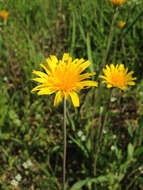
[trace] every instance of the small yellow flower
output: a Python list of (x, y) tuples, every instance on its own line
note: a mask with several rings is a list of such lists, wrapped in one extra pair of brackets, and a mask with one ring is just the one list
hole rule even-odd
[(125, 3), (127, 0), (109, 0), (110, 2), (116, 6), (119, 6)]
[(134, 79), (135, 81), (136, 79), (137, 78), (132, 78), (133, 71), (132, 71), (128, 73), (126, 72), (128, 72), (128, 68), (125, 68), (123, 64), (118, 65), (118, 63), (115, 67), (112, 63), (109, 67), (107, 64), (105, 69), (104, 67), (103, 71), (104, 75), (102, 75), (99, 77), (104, 79), (106, 80), (102, 82), (107, 84), (107, 88), (116, 87), (117, 87), (123, 90), (126, 90), (128, 85), (135, 85)]
[(6, 10), (2, 10), (1, 12), (0, 10), (0, 17), (4, 20), (6, 20), (8, 16), (8, 12)]
[(125, 26), (126, 22), (122, 21), (121, 20), (118, 24), (118, 27), (121, 29)]
[(57, 92), (55, 97), (54, 104), (55, 106), (58, 105), (61, 100), (62, 100), (64, 96), (66, 99), (70, 96), (74, 106), (77, 107), (79, 106), (79, 98), (77, 92), (77, 91), (86, 87), (87, 88), (93, 86), (98, 86), (98, 83), (94, 81), (88, 80), (86, 80), (92, 78), (90, 77), (96, 74), (95, 72), (93, 73), (83, 73), (83, 72), (90, 64), (90, 62), (83, 59), (76, 59), (72, 61), (72, 56), (71, 58), (67, 52), (63, 56), (62, 60), (58, 60), (56, 56), (51, 55), (50, 58), (46, 58), (46, 63), (41, 63), (40, 65), (45, 69), (46, 73), (38, 71), (33, 70), (34, 74), (40, 77), (41, 78), (35, 78), (31, 80), (33, 80), (42, 83), (33, 89), (32, 92), (37, 91), (38, 91), (38, 95), (48, 94), (49, 95), (53, 93)]

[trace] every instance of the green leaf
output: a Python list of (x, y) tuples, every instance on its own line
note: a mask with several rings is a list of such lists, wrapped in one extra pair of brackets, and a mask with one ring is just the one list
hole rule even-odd
[(137, 156), (138, 156), (143, 153), (143, 146), (139, 147), (138, 147), (135, 152), (134, 155)]
[(131, 137), (133, 137), (133, 127), (130, 121), (128, 119), (126, 122), (128, 126), (128, 132)]
[(70, 135), (69, 134), (70, 139), (81, 149), (87, 158), (89, 157), (88, 153), (84, 146), (82, 145), (80, 141), (77, 140)]
[(74, 184), (70, 190), (80, 190), (83, 186), (88, 184), (89, 185), (93, 184), (94, 183), (99, 183), (108, 182), (110, 180), (111, 176), (107, 175), (108, 176), (100, 176), (96, 178), (88, 178), (84, 180), (82, 180)]
[(88, 179), (82, 180), (74, 184), (70, 190), (80, 190), (84, 185), (88, 183), (89, 179), (90, 178), (86, 178)]
[(133, 158), (134, 148), (132, 144), (130, 142), (128, 145), (128, 157), (129, 159)]

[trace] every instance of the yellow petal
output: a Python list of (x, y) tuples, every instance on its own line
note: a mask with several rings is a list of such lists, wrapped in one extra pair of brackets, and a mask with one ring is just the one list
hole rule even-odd
[(31, 92), (37, 91), (40, 90), (40, 89), (45, 87), (45, 85), (43, 84), (41, 85), (39, 85), (34, 88), (33, 88)]
[(130, 76), (135, 72), (131, 71), (126, 75), (128, 76)]
[(58, 61), (56, 57), (51, 55), (50, 58), (47, 58), (46, 61), (48, 63), (49, 69), (52, 73), (55, 69), (57, 65)]
[(82, 64), (84, 63), (82, 62), (86, 61), (82, 58), (78, 60), (77, 64), (81, 65)]
[(121, 71), (125, 70), (124, 65), (122, 64), (120, 64), (119, 69), (119, 71)]
[(128, 82), (129, 85), (135, 85), (136, 83), (132, 81)]
[(128, 70), (128, 68), (125, 69), (125, 74), (127, 74)]
[(88, 66), (92, 63), (89, 61), (87, 61), (85, 62), (81, 64), (80, 63), (79, 70), (80, 74), (82, 72), (88, 67), (90, 67)]
[(36, 75), (41, 77), (42, 78), (48, 79), (48, 75), (44, 73), (39, 71), (33, 70), (32, 73)]
[(107, 79), (107, 77), (103, 75), (99, 75), (99, 78)]
[(71, 96), (72, 102), (75, 107), (79, 107), (79, 98), (77, 93), (73, 91), (68, 94)]
[(46, 61), (50, 69), (52, 69), (50, 67), (52, 64), (52, 62), (50, 58), (48, 58), (50, 57), (46, 58)]
[(48, 95), (53, 94), (56, 90), (55, 89), (45, 88), (43, 89), (42, 89), (36, 94), (41, 95), (47, 94)]
[(72, 64), (76, 64), (79, 60), (77, 57), (75, 60), (73, 60)]
[(111, 72), (114, 72), (115, 71), (115, 67), (112, 63), (111, 66), (110, 64)]
[(126, 86), (119, 88), (123, 90), (125, 90), (123, 91), (127, 90), (127, 87)]
[(48, 75), (52, 74), (51, 73), (51, 71), (49, 65), (44, 63), (41, 63), (40, 66), (44, 68)]
[(62, 92), (58, 91), (56, 94), (54, 101), (54, 106), (56, 106), (62, 101), (63, 97), (64, 96)]
[(108, 72), (110, 72), (110, 68), (107, 64), (106, 66), (106, 70), (107, 68)]
[(56, 65), (58, 62), (58, 60), (56, 56), (52, 55), (50, 55), (50, 56), (52, 63), (52, 64)]
[(88, 80), (90, 81), (81, 81), (80, 84), (82, 84), (84, 86), (88, 87), (92, 86), (96, 86), (97, 88), (98, 84), (96, 81), (92, 81)]
[(117, 71), (119, 67), (118, 63), (115, 68)]
[(44, 83), (48, 81), (44, 78), (33, 78), (35, 79), (31, 79), (40, 83)]
[(108, 83), (107, 88), (111, 88), (112, 86), (113, 85), (109, 84)]
[(69, 57), (70, 59), (69, 53), (64, 53), (62, 60), (63, 62), (68, 61)]
[(103, 68), (103, 73), (107, 76), (111, 75), (110, 74), (110, 70), (108, 69)]
[(94, 75), (96, 75), (96, 73), (94, 71), (93, 73), (89, 73), (81, 74), (79, 77), (80, 81), (81, 80), (87, 79)]

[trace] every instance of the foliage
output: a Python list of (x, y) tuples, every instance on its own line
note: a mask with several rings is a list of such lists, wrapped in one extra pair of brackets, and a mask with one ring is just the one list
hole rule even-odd
[[(111, 190), (127, 190), (131, 189), (136, 190), (143, 189), (143, 109), (143, 85), (142, 72), (143, 68), (142, 53), (143, 28), (141, 7), (142, 1), (138, 4), (132, 0), (128, 0), (123, 6), (119, 7), (116, 11), (109, 1), (105, 0), (81, 0), (77, 1), (37, 0), (33, 1), (21, 0), (4, 0), (0, 2), (1, 10), (7, 10), (9, 14), (6, 21), (0, 20), (0, 113), (0, 190), (16, 189), (25, 190), (33, 189), (38, 190), (62, 190), (62, 170), (63, 148), (63, 107), (61, 103), (58, 108), (53, 107), (54, 96), (38, 96), (30, 92), (34, 86), (31, 78), (33, 77), (31, 73), (33, 69), (39, 69), (39, 63), (51, 54), (53, 54), (60, 58), (64, 52), (69, 52), (72, 57), (83, 57), (91, 61), (90, 72), (96, 71), (96, 82), (101, 80), (97, 78), (101, 72), (105, 62), (109, 64), (118, 64), (122, 63), (131, 70), (134, 70), (134, 77), (137, 77), (137, 83), (135, 87), (130, 87), (125, 93), (117, 89), (106, 89), (105, 85), (101, 84), (99, 88), (82, 91), (80, 95), (80, 101), (81, 103), (79, 108), (73, 108), (72, 103), (68, 102), (68, 108), (67, 112), (68, 120), (68, 144), (67, 167), (67, 189), (76, 190), (108, 189)], [(108, 38), (114, 13), (118, 14), (113, 23), (113, 31), (109, 43), (108, 54), (105, 61), (105, 57)], [(119, 29), (117, 25), (122, 20), (127, 23), (123, 29)], [(19, 173), (22, 179), (16, 177)]]

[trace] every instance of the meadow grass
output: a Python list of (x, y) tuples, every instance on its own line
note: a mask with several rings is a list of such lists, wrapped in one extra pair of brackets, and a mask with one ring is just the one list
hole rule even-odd
[[(74, 190), (143, 190), (143, 184), (143, 80), (142, 76), (143, 64), (142, 42), (143, 36), (143, 25), (142, 21), (143, 15), (141, 8), (143, 4), (141, 0), (135, 1), (129, 0), (122, 6), (117, 9), (107, 0), (81, 0), (77, 1), (55, 0), (37, 0), (33, 1), (21, 0), (2, 0), (0, 3), (1, 10), (7, 10), (9, 14), (4, 22), (0, 17), (0, 112), (0, 190), (62, 190), (63, 131), (63, 106), (62, 102), (58, 107), (53, 107), (54, 96), (38, 96), (31, 91), (35, 84), (30, 80), (33, 78), (32, 69), (39, 70), (39, 66), (40, 62), (45, 60), (49, 55), (53, 54), (60, 58), (64, 52), (69, 52), (73, 58), (82, 57), (91, 61), (90, 72), (96, 72), (95, 80), (99, 82), (99, 88), (86, 89), (80, 92), (80, 108), (73, 108), (71, 101), (67, 101), (67, 140), (68, 144), (67, 151), (67, 189)], [(130, 87), (124, 92), (116, 88), (111, 89), (107, 89), (99, 77), (105, 64), (122, 64), (134, 71), (134, 77), (137, 77), (136, 86)], [(121, 29), (117, 26), (120, 21), (125, 21), (126, 25)]]

